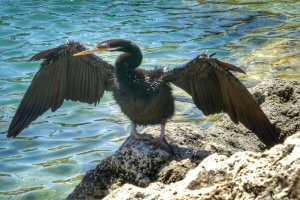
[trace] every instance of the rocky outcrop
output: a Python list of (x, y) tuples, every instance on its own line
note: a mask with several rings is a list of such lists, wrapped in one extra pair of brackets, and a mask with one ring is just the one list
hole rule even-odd
[[(81, 182), (66, 199), (201, 199), (300, 199), (300, 105), (300, 81), (285, 81), (277, 79), (266, 81), (251, 90), (272, 122), (281, 134), (282, 139), (288, 138), (283, 144), (279, 144), (269, 150), (265, 150), (263, 144), (257, 139), (255, 135), (241, 125), (235, 125), (225, 116), (208, 129), (204, 129), (195, 124), (183, 123), (168, 123), (166, 130), (167, 140), (171, 143), (175, 155), (171, 156), (167, 153), (155, 147), (150, 142), (144, 141), (135, 144), (128, 148), (119, 149), (116, 153), (102, 161), (95, 169), (88, 172)], [(155, 137), (159, 132), (159, 127), (144, 129), (144, 134), (149, 134)]]
[(213, 154), (204, 159), (196, 168), (188, 172), (185, 178), (181, 181), (169, 184), (164, 184), (160, 182), (151, 183), (147, 188), (143, 188), (130, 184), (126, 184), (110, 193), (105, 199), (117, 199), (121, 200), (130, 199), (159, 199), (163, 200), (168, 199), (260, 199), (300, 199), (300, 132), (287, 139), (283, 145), (279, 145), (262, 153), (246, 152), (240, 152), (228, 157), (224, 155), (217, 154)]

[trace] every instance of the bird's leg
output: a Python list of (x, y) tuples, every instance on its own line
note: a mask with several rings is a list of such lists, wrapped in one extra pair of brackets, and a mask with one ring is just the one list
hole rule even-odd
[(133, 122), (131, 122), (131, 133), (130, 135), (125, 141), (122, 145), (121, 148), (124, 147), (128, 147), (136, 142), (142, 140), (147, 138), (145, 136), (138, 133), (136, 129), (137, 128), (137, 124)]
[(161, 132), (159, 138), (154, 141), (154, 144), (163, 150), (173, 155), (174, 155), (174, 153), (170, 145), (167, 141), (165, 137), (165, 128), (166, 122), (162, 122), (161, 125)]
[(135, 138), (138, 138), (139, 136), (139, 132), (138, 134), (136, 129), (137, 127), (136, 123), (132, 122), (131, 123), (131, 135), (129, 135)]
[(165, 141), (166, 141), (165, 136), (165, 127), (166, 123), (164, 122), (165, 123), (161, 123), (161, 132), (159, 138), (160, 140)]

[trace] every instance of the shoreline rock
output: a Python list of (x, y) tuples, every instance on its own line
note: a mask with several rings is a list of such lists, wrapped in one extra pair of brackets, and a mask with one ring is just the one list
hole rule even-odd
[[(270, 120), (280, 132), (282, 139), (289, 138), (282, 144), (277, 145), (269, 150), (265, 150), (263, 145), (255, 135), (241, 125), (233, 124), (226, 115), (207, 130), (196, 125), (187, 123), (168, 123), (166, 130), (166, 138), (171, 143), (175, 155), (174, 157), (145, 141), (137, 143), (128, 148), (123, 148), (100, 162), (96, 169), (89, 171), (67, 199), (195, 199), (210, 199), (214, 198), (221, 199), (300, 199), (300, 85), (300, 81), (287, 81), (278, 79), (266, 80), (251, 90)], [(157, 137), (159, 132), (159, 127), (152, 127), (144, 130), (144, 133)]]
[(121, 187), (113, 191), (103, 199), (149, 199), (147, 200), (156, 199), (213, 199), (300, 199), (300, 133), (298, 133), (289, 137), (284, 143), (262, 153), (248, 152), (250, 151), (236, 153), (230, 157), (218, 154), (212, 154), (202, 161), (196, 168), (189, 171), (183, 180), (167, 185), (160, 182), (151, 183), (146, 189), (132, 185), (127, 183)]

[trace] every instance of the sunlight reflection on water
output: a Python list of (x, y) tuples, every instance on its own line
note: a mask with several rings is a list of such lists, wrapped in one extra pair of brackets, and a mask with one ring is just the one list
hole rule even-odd
[[(63, 107), (54, 113), (48, 112), (39, 118), (16, 139), (7, 139), (6, 134), (11, 119), (39, 64), (26, 61), (39, 51), (54, 47), (70, 40), (77, 40), (91, 48), (95, 43), (111, 38), (126, 38), (139, 43), (144, 54), (143, 66), (147, 68), (155, 66), (177, 66), (204, 52), (217, 53), (216, 57), (223, 59), (239, 66), (248, 72), (246, 76), (239, 76), (247, 86), (252, 86), (269, 75), (285, 78), (300, 78), (299, 60), (300, 16), (300, 5), (298, 1), (273, 2), (255, 1), (240, 1), (245, 3), (236, 4), (236, 1), (177, 1), (173, 0), (156, 3), (152, 1), (102, 1), (100, 5), (97, 1), (75, 1), (15, 1), (11, 2), (1, 1), (0, 32), (0, 65), (1, 69), (0, 84), (0, 198), (27, 199), (61, 199), (72, 191), (85, 172), (95, 167), (100, 160), (112, 154), (119, 146), (129, 131), (129, 121), (120, 111), (110, 94), (106, 94), (97, 107), (76, 102), (65, 102)], [(204, 126), (207, 120), (194, 106), (178, 103), (176, 115), (172, 121), (181, 122), (189, 121)], [(112, 63), (118, 54), (102, 54), (102, 58)], [(180, 90), (175, 89), (174, 94), (183, 94)]]

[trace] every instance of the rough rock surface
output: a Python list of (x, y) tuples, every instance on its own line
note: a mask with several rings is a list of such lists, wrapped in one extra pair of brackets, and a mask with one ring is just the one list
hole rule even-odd
[(121, 200), (130, 199), (162, 199), (220, 199), (276, 199), (280, 200), (285, 199), (300, 199), (300, 132), (287, 139), (283, 145), (279, 145), (262, 153), (256, 153), (247, 151), (237, 153), (228, 158), (227, 156), (218, 154), (212, 154), (205, 159), (194, 169), (188, 172), (184, 180), (167, 185), (157, 182), (150, 184), (146, 189), (129, 184), (126, 184), (116, 190), (112, 191), (105, 199), (117, 199)]
[[(300, 199), (300, 85), (300, 81), (287, 81), (276, 79), (266, 81), (253, 88), (252, 92), (261, 104), (262, 108), (276, 127), (280, 131), (282, 139), (289, 137), (284, 144), (277, 145), (269, 150), (265, 150), (263, 145), (256, 136), (241, 125), (235, 125), (226, 116), (206, 130), (196, 125), (185, 123), (168, 123), (166, 135), (167, 139), (172, 145), (175, 156), (171, 156), (167, 153), (157, 148), (147, 141), (137, 143), (128, 148), (123, 148), (101, 162), (95, 169), (88, 172), (81, 182), (66, 199), (201, 199)], [(145, 129), (145, 133), (157, 136), (159, 132), (159, 127)]]

